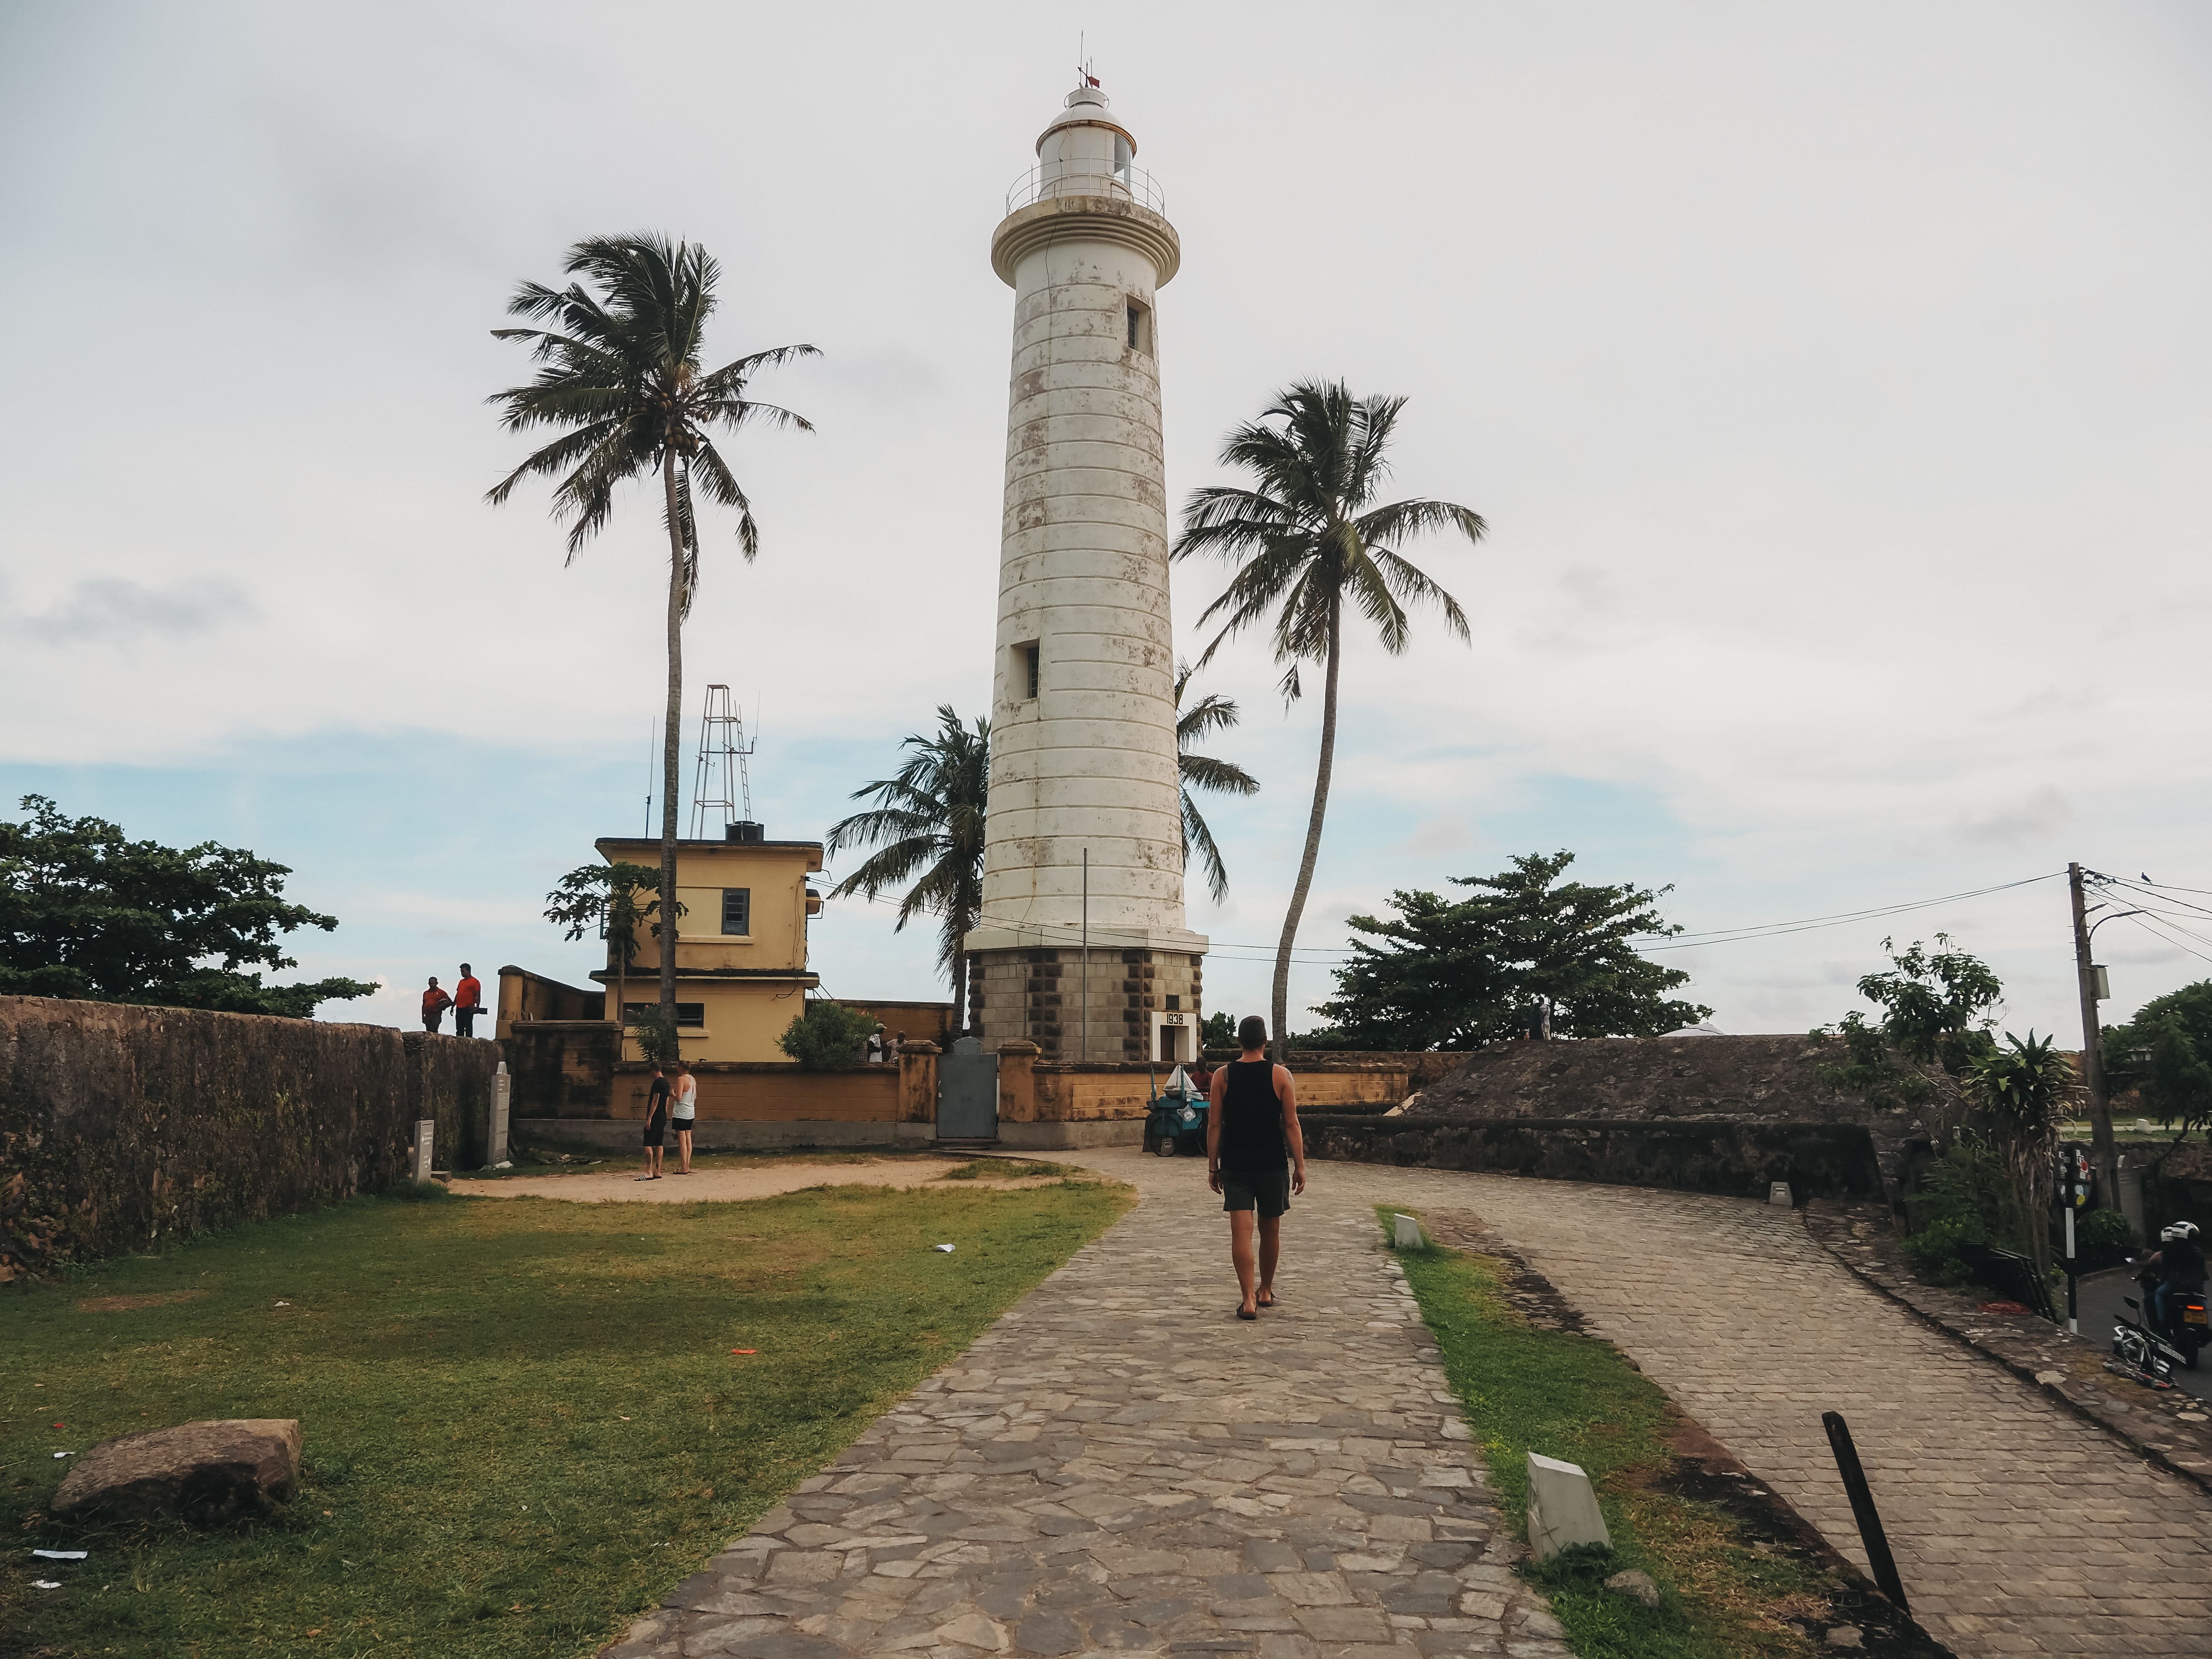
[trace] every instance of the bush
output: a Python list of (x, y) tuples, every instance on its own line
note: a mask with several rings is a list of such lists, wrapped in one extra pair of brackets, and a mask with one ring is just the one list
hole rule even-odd
[(2076, 1247), (2081, 1268), (2091, 1272), (2120, 1264), (2136, 1245), (2132, 1231), (2121, 1212), (2108, 1209), (2096, 1209), (2078, 1213), (2075, 1224)]
[(810, 1001), (777, 1040), (785, 1054), (808, 1069), (830, 1069), (858, 1063), (864, 1044), (877, 1024), (870, 1016), (833, 1001)]
[(1900, 1241), (1900, 1251), (1928, 1281), (1955, 1288), (1972, 1282), (1976, 1275), (1961, 1257), (1961, 1248), (1987, 1243), (1985, 1234), (1977, 1218), (1961, 1214), (1938, 1220)]

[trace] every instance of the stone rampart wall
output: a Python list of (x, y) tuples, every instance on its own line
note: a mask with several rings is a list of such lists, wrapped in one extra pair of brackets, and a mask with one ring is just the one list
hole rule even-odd
[(166, 1238), (203, 1233), (328, 1203), (401, 1177), (414, 1121), (425, 1116), (439, 1123), (439, 1164), (481, 1159), (485, 1112), (501, 1053), (497, 1044), (365, 1025), (48, 999), (0, 997), (0, 1279), (66, 1261), (146, 1249)]
[(1302, 1115), (1310, 1157), (1765, 1197), (1771, 1182), (1788, 1182), (1795, 1197), (1879, 1197), (1882, 1184), (1873, 1139), (1862, 1126), (1820, 1122), (1725, 1120), (1660, 1122), (1529, 1118), (1474, 1121), (1423, 1115), (1382, 1117), (1321, 1114)]

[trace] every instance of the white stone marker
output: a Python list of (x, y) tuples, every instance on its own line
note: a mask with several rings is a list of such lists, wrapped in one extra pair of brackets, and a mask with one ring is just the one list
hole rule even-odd
[(1770, 1188), (1768, 1201), (1771, 1206), (1784, 1207), (1791, 1207), (1793, 1203), (1792, 1191), (1789, 1183), (1782, 1182), (1770, 1182)]
[(419, 1120), (416, 1122), (413, 1151), (413, 1178), (418, 1182), (429, 1181), (432, 1176), (434, 1141), (435, 1126), (434, 1120)]
[(512, 1081), (506, 1061), (501, 1060), (494, 1083), (489, 1114), (486, 1164), (497, 1168), (507, 1162)]
[(1415, 1218), (1401, 1213), (1393, 1213), (1394, 1246), (1400, 1249), (1419, 1249), (1423, 1247), (1424, 1240), (1419, 1224)]
[(1540, 1562), (1572, 1546), (1590, 1544), (1610, 1549), (1610, 1538), (1587, 1472), (1574, 1464), (1531, 1453), (1527, 1455), (1528, 1541), (1534, 1558)]

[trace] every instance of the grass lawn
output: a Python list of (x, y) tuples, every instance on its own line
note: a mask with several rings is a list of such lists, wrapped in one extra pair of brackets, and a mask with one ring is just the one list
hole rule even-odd
[[(1579, 1464), (1596, 1486), (1614, 1549), (1611, 1559), (1577, 1561), (1564, 1556), (1528, 1575), (1551, 1595), (1553, 1609), (1581, 1659), (1727, 1659), (1808, 1655), (1819, 1650), (1786, 1620), (1810, 1628), (1844, 1620), (1831, 1602), (1863, 1600), (1814, 1560), (1764, 1539), (1727, 1506), (1683, 1494), (1672, 1438), (1680, 1420), (1666, 1395), (1607, 1341), (1533, 1324), (1500, 1293), (1514, 1268), (1498, 1258), (1430, 1247), (1397, 1252), (1485, 1455), (1507, 1527), (1526, 1535), (1526, 1454), (1531, 1451)], [(1603, 1577), (1626, 1568), (1643, 1569), (1661, 1586), (1664, 1605), (1652, 1611), (1603, 1588)], [(1868, 1651), (1929, 1651), (1917, 1642), (1896, 1648), (1869, 1640)]]
[[(1127, 1191), (1094, 1181), (1011, 1191), (974, 1182), (929, 1189), (821, 1188), (741, 1203), (582, 1205), (537, 1199), (368, 1199), (81, 1270), (70, 1279), (0, 1295), (0, 1656), (422, 1655), (544, 1658), (586, 1654), (706, 1560), (1124, 1210)], [(67, 1527), (42, 1515), (67, 1464), (52, 1457), (119, 1433), (201, 1418), (299, 1417), (306, 1439), (301, 1494), (283, 1516), (234, 1532)], [(88, 1548), (85, 1563), (33, 1562), (30, 1547)]]

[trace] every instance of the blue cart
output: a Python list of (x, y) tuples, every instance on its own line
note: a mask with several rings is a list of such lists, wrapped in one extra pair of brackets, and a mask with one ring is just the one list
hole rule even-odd
[(1194, 1089), (1179, 1066), (1164, 1089), (1157, 1089), (1148, 1103), (1143, 1148), (1161, 1157), (1205, 1155), (1210, 1101)]

